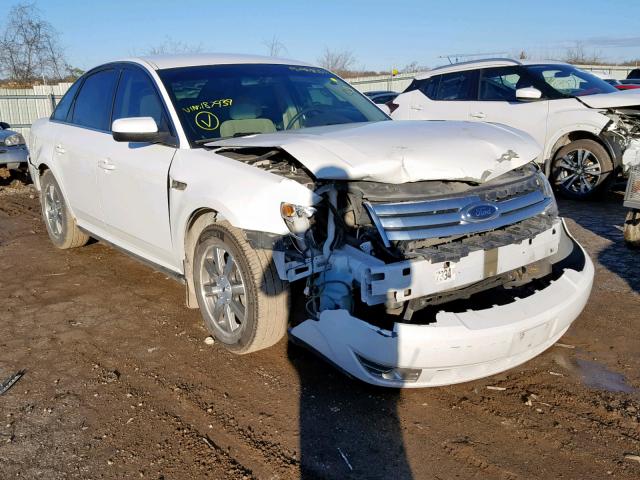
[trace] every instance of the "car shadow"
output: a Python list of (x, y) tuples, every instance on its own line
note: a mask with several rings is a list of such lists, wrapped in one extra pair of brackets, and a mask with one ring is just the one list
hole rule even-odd
[[(412, 479), (413, 475), (406, 455), (399, 411), (399, 402), (401, 393), (399, 389), (375, 387), (347, 375), (319, 356), (315, 350), (290, 341), (287, 350), (288, 358), (298, 373), (300, 385), (299, 410), (299, 434), (300, 470), (302, 479), (338, 479), (355, 478), (378, 479)], [(291, 329), (305, 321), (314, 322), (306, 307), (308, 297), (304, 294), (305, 280), (290, 284), (290, 306), (289, 325)], [(337, 167), (326, 167), (320, 177), (348, 178), (348, 174)], [(397, 352), (389, 352), (390, 358), (397, 357)]]
[(8, 187), (14, 185), (24, 185), (32, 183), (29, 173), (26, 169), (14, 170), (9, 170), (5, 168), (0, 166), (0, 187)]
[[(639, 251), (627, 247), (624, 241), (622, 229), (627, 211), (622, 204), (625, 193), (617, 188), (597, 198), (587, 201), (570, 200), (559, 198), (558, 203), (561, 216), (571, 219), (585, 229), (610, 242), (605, 248), (599, 250), (597, 255), (599, 263), (626, 282), (630, 289), (640, 294), (640, 276), (638, 272)], [(589, 240), (587, 239), (583, 242), (589, 250)], [(591, 251), (598, 250), (595, 246)]]
[[(300, 386), (299, 410), (300, 460), (301, 479), (336, 479), (355, 478), (378, 479), (413, 479), (412, 473), (405, 449), (399, 410), (400, 390), (372, 386), (344, 374), (306, 348), (289, 341), (287, 352), (289, 360), (299, 374)], [(303, 293), (295, 287), (292, 293), (291, 325), (295, 325), (306, 319)]]

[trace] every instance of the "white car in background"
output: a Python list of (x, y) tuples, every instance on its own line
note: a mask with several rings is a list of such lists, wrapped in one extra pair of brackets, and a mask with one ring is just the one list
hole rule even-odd
[[(87, 72), (68, 91), (51, 117), (33, 124), (30, 165), (36, 188), (40, 191), (43, 217), (52, 243), (60, 248), (81, 247), (92, 237), (102, 239), (186, 284), (187, 306), (200, 309), (206, 325), (218, 342), (235, 353), (248, 353), (273, 345), (287, 333), (354, 377), (385, 386), (429, 386), (455, 383), (486, 376), (525, 362), (557, 341), (581, 312), (590, 294), (594, 272), (591, 260), (566, 231), (549, 184), (534, 162), (541, 150), (529, 135), (508, 127), (466, 122), (394, 122), (369, 100), (331, 72), (304, 63), (260, 57), (225, 55), (141, 57), (107, 64)], [(302, 319), (290, 316), (289, 289), (306, 312)]]
[(465, 120), (505, 124), (529, 133), (544, 149), (538, 160), (554, 186), (564, 196), (581, 199), (590, 197), (608, 185), (618, 172), (625, 172), (633, 165), (640, 163), (640, 94), (632, 91), (622, 92), (598, 77), (568, 64), (553, 62), (523, 62), (507, 59), (491, 59), (479, 61), (467, 62), (436, 68), (415, 78), (411, 85), (392, 102), (388, 104), (392, 118), (398, 120)]

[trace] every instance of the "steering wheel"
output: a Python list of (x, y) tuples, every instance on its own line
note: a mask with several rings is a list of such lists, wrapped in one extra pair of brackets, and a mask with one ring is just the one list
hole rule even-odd
[(297, 121), (304, 115), (311, 112), (321, 112), (321, 108), (318, 106), (314, 105), (303, 109), (293, 116), (289, 122), (287, 124), (284, 129), (285, 130), (289, 130), (293, 125), (296, 121)]

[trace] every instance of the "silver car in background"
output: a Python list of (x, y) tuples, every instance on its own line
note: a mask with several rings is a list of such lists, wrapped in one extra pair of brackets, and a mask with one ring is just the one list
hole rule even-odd
[(5, 168), (10, 170), (27, 169), (28, 151), (24, 137), (20, 133), (10, 130), (10, 125), (4, 122), (0, 122), (0, 169)]

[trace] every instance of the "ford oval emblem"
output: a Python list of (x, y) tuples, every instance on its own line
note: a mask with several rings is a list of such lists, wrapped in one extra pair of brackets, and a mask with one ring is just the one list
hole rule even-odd
[(496, 218), (498, 215), (498, 208), (496, 205), (488, 203), (482, 203), (478, 204), (472, 205), (466, 209), (463, 213), (463, 219), (469, 222), (478, 222), (490, 220)]

